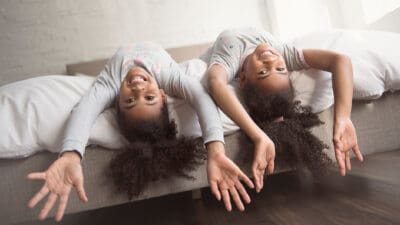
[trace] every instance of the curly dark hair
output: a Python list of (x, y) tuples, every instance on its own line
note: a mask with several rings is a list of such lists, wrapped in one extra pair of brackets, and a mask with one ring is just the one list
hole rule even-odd
[[(332, 161), (323, 150), (330, 148), (318, 138), (310, 132), (310, 128), (323, 124), (318, 115), (312, 112), (310, 107), (305, 107), (301, 106), (299, 101), (292, 102), (288, 92), (284, 92), (268, 95), (261, 92), (253, 87), (245, 87), (242, 93), (244, 102), (251, 117), (257, 124), (271, 139), (274, 142), (276, 151), (276, 164), (287, 164), (292, 168), (302, 168), (305, 166), (317, 179), (327, 172), (327, 168), (332, 165)], [(284, 120), (280, 122), (275, 122), (275, 119), (283, 116)]]
[(161, 179), (165, 179), (172, 176), (179, 176), (194, 180), (194, 177), (190, 176), (189, 172), (195, 169), (197, 165), (202, 164), (206, 156), (206, 152), (203, 147), (201, 139), (191, 138), (185, 137), (177, 138), (176, 125), (174, 121), (170, 121), (166, 104), (163, 105), (160, 118), (149, 121), (127, 121), (125, 115), (117, 108), (118, 123), (122, 133), (130, 144), (123, 150), (116, 152), (115, 157), (111, 160), (109, 174), (113, 180), (119, 191), (127, 193), (129, 199), (139, 196), (149, 183)]

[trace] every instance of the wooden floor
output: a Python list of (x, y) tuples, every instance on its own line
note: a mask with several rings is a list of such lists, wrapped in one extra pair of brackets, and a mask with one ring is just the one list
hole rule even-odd
[[(230, 213), (225, 211), (221, 202), (217, 202), (207, 189), (202, 190), (203, 198), (199, 200), (192, 200), (190, 192), (153, 199), (66, 216), (60, 224), (77, 224), (116, 225), (120, 224), (157, 225), (262, 225), (271, 224), (322, 225), (339, 224), (369, 225), (400, 224), (400, 151), (395, 151), (367, 156), (362, 164), (353, 161), (353, 171), (345, 177), (341, 177), (335, 172), (316, 184), (308, 175), (295, 172), (284, 173), (268, 177), (263, 191), (259, 195), (251, 191), (252, 203), (246, 207), (246, 211), (242, 213), (236, 210)], [(43, 222), (33, 221), (23, 225), (43, 225), (56, 223), (49, 219)]]

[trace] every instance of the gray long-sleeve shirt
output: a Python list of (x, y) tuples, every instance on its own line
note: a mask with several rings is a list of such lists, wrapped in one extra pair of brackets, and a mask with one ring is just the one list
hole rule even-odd
[(190, 76), (185, 75), (179, 66), (163, 48), (156, 44), (151, 42), (140, 42), (131, 44), (120, 48), (108, 62), (103, 70), (101, 71), (93, 85), (74, 108), (68, 121), (63, 140), (61, 152), (75, 150), (79, 152), (83, 158), (91, 128), (99, 114), (107, 108), (111, 107), (114, 100), (119, 92), (120, 85), (130, 69), (138, 66), (144, 68), (150, 75), (154, 77), (158, 84), (168, 95), (184, 99), (194, 108), (197, 113), (203, 136), (204, 142), (219, 141), (224, 142), (223, 131), (222, 125), (216, 105), (198, 80)]
[(210, 66), (214, 64), (218, 64), (223, 66), (227, 72), (229, 82), (238, 77), (238, 72), (243, 63), (244, 59), (251, 53), (252, 53), (257, 46), (262, 43), (266, 43), (281, 53), (285, 61), (289, 71), (305, 69), (309, 68), (309, 65), (305, 62), (302, 49), (297, 48), (288, 44), (279, 42), (271, 34), (264, 30), (251, 27), (243, 27), (245, 28), (227, 29), (220, 33), (213, 45), (201, 58)]

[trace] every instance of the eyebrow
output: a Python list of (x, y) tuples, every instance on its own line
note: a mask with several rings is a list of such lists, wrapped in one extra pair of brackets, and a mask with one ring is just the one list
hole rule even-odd
[[(261, 76), (261, 74), (256, 78), (259, 79), (264, 79), (271, 75), (272, 74), (268, 73), (266, 74), (262, 74)], [(286, 70), (287, 71), (283, 72), (276, 71), (277, 73), (282, 74), (288, 75), (288, 71)]]

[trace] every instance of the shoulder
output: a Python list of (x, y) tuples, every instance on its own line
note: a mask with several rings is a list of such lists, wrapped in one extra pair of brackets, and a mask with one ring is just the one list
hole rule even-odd
[(165, 51), (160, 44), (150, 41), (139, 41), (141, 42), (136, 42), (128, 43), (119, 47), (116, 53), (116, 55), (121, 55), (134, 54), (152, 51)]
[(225, 48), (232, 48), (235, 46), (239, 46), (243, 45), (243, 39), (247, 39), (247, 28), (233, 28), (229, 29), (226, 29), (221, 32), (218, 36), (215, 42), (215, 45), (218, 49), (218, 46)]
[(243, 27), (239, 28), (232, 28), (223, 30), (218, 36), (218, 39), (227, 38), (238, 38), (242, 36), (250, 34), (254, 32), (252, 28), (250, 27)]
[(276, 42), (275, 39), (272, 34), (265, 30), (260, 28), (252, 27), (243, 27), (239, 28), (227, 29), (220, 33), (216, 41), (234, 42), (235, 41), (247, 41), (251, 43), (256, 42)]

